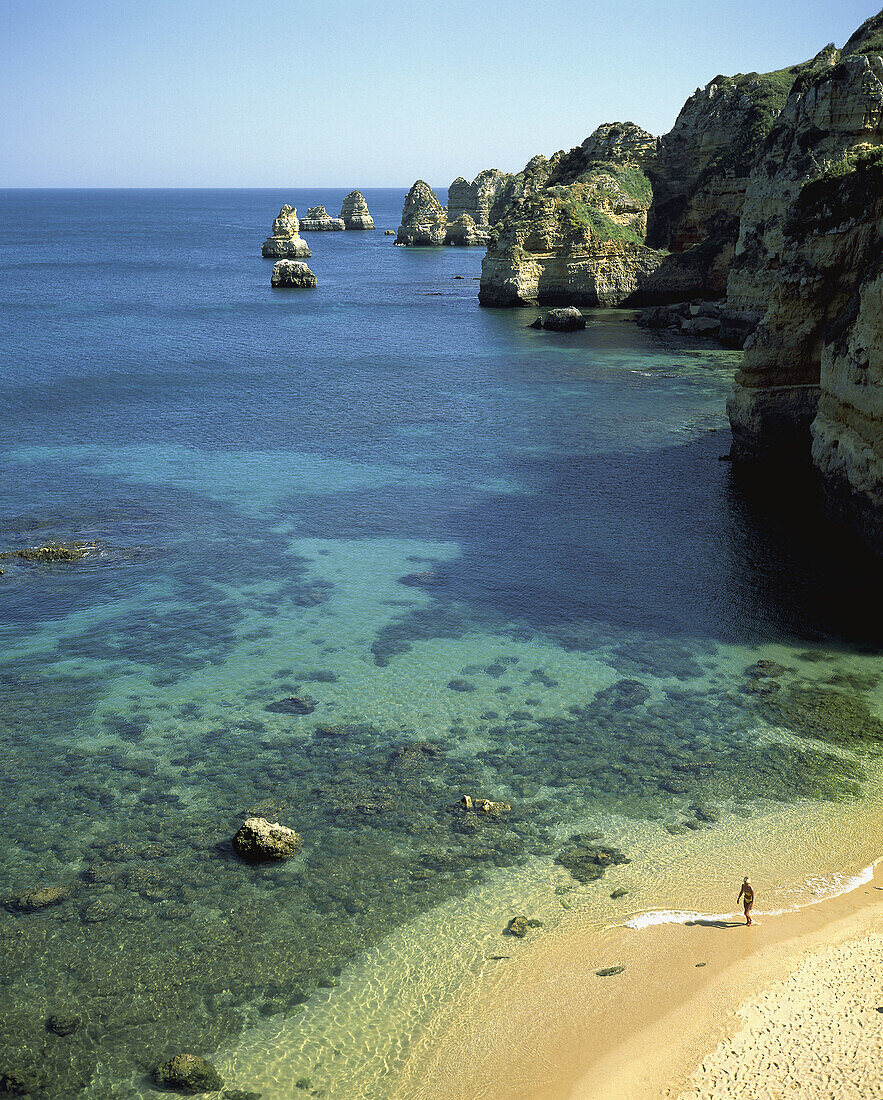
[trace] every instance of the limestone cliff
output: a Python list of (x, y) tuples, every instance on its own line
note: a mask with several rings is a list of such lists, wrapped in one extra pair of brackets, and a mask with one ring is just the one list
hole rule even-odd
[(424, 180), (416, 180), (406, 197), (402, 215), (402, 221), (397, 234), (395, 244), (408, 246), (423, 245), (444, 245), (447, 231), (447, 211), (441, 204), (431, 187)]
[(644, 245), (652, 190), (645, 169), (656, 155), (656, 138), (630, 122), (600, 126), (582, 145), (548, 159), (535, 157), (520, 175), (521, 197), (512, 201), (495, 230), (482, 269), (479, 296), (480, 304), (499, 306), (533, 303), (576, 303), (590, 305), (621, 305), (637, 299), (641, 284), (660, 263), (662, 254)]
[(373, 230), (375, 226), (366, 201), (362, 193), (356, 190), (349, 193), (344, 199), (341, 207), (340, 218), (347, 230)]
[(296, 209), (286, 203), (281, 209), (273, 224), (271, 235), (262, 243), (262, 256), (266, 258), (275, 258), (298, 259), (310, 257), (311, 252), (307, 244), (299, 235), (299, 225)]
[[(496, 169), (490, 169), (482, 172), (470, 183), (462, 177), (455, 178), (448, 190), (448, 200), (447, 215), (449, 227), (446, 243), (455, 245), (470, 244), (487, 244), (492, 226), (496, 223), (511, 200), (513, 177)], [(469, 226), (470, 220), (474, 229)]]
[[(748, 342), (728, 407), (734, 438), (734, 456), (741, 460), (810, 460), (810, 426), (819, 405), (821, 361), (827, 335), (859, 291), (868, 253), (880, 248), (878, 213), (867, 192), (868, 172), (857, 170), (862, 152), (883, 145), (883, 63), (878, 56), (856, 54), (797, 83), (780, 118), (766, 140), (748, 183), (736, 253), (728, 283), (728, 309), (762, 318)], [(865, 186), (867, 207), (847, 199), (850, 189)]]

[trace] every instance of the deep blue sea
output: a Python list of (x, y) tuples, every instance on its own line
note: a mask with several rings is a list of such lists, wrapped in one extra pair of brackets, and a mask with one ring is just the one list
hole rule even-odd
[[(365, 190), (377, 231), (308, 233), (316, 290), (274, 291), (260, 247), (282, 202), (339, 210), (343, 190), (0, 191), (0, 412), (3, 448), (0, 551), (70, 540), (96, 544), (84, 560), (47, 565), (6, 558), (0, 578), (0, 882), (0, 1069), (44, 1098), (151, 1096), (151, 1068), (182, 1049), (229, 1061), (240, 1089), (258, 1081), (264, 1096), (380, 1097), (393, 1088), (406, 1022), (387, 1009), (390, 1050), (378, 1024), (369, 1050), (323, 1061), (305, 1041), (302, 1089), (230, 1054), (266, 1021), (302, 1027), (333, 997), (338, 1050), (357, 1034), (366, 1002), (336, 994), (381, 943), (395, 969), (394, 939), (437, 907), (535, 871), (591, 908), (602, 899), (596, 844), (628, 852), (650, 905), (655, 899), (653, 851), (688, 853), (751, 815), (847, 806), (872, 796), (883, 627), (878, 563), (823, 518), (810, 486), (741, 483), (732, 470), (724, 405), (739, 353), (636, 327), (630, 311), (596, 311), (584, 332), (558, 335), (526, 327), (537, 310), (481, 310), (476, 299), (482, 250), (395, 248), (404, 190)], [(228, 841), (249, 810), (298, 829), (303, 852), (284, 864), (243, 865)], [(508, 801), (512, 811), (486, 819), (456, 806), (463, 793)], [(865, 845), (846, 839), (821, 870), (868, 859)], [(29, 911), (16, 897), (56, 886), (55, 903)], [(355, 1085), (360, 1056), (384, 1063), (382, 1076)], [(77, 1020), (64, 1038), (46, 1026), (52, 1014)], [(290, 698), (307, 699), (308, 714), (291, 713)], [(606, 905), (617, 867), (603, 875)]]

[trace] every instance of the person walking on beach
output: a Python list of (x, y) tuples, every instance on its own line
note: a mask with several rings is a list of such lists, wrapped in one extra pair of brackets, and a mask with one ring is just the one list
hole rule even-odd
[(751, 913), (754, 903), (755, 898), (754, 891), (747, 876), (743, 880), (737, 902), (742, 899), (747, 926), (752, 924)]

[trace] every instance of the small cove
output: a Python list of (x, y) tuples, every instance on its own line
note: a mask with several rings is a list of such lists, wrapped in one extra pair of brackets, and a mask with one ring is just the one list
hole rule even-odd
[[(638, 907), (715, 909), (714, 871), (749, 833), (756, 862), (787, 897), (812, 896), (809, 878), (857, 871), (879, 855), (880, 612), (873, 562), (812, 511), (745, 493), (720, 457), (729, 449), (724, 406), (736, 355), (638, 329), (624, 313), (596, 313), (585, 332), (562, 336), (525, 329), (534, 311), (480, 311), (474, 298), (481, 251), (396, 249), (381, 233), (309, 234), (319, 289), (302, 295), (271, 291), (259, 244), (282, 201), (333, 206), (344, 192), (60, 192), (60, 231), (34, 256), (41, 195), (8, 191), (0, 255), (8, 305), (0, 332), (4, 442), (3, 549), (54, 537), (97, 540), (102, 552), (66, 568), (10, 566), (0, 580), (0, 750), (3, 760), (4, 893), (60, 883), (65, 900), (38, 913), (0, 913), (5, 1066), (43, 1075), (47, 1096), (150, 1096), (144, 1072), (179, 1049), (215, 1052), (234, 1085), (289, 1097), (296, 1066), (329, 1096), (393, 1095), (408, 1047), (478, 955), (510, 952), (501, 930), (514, 907), (571, 920), (554, 887), (573, 887), (579, 918), (602, 927), (618, 913), (608, 893), (625, 880)], [(305, 835), (303, 856), (279, 867), (242, 867), (227, 844), (244, 811), (256, 807)], [(633, 862), (579, 888), (554, 859), (573, 833), (591, 829), (627, 852)], [(514, 809), (503, 822), (466, 822), (453, 806), (463, 792), (507, 799)], [(365, 191), (379, 229), (397, 225), (402, 194)], [(76, 1010), (84, 1025), (67, 1041), (46, 1033), (46, 1015)], [(317, 708), (302, 718), (266, 709), (292, 693), (312, 695)], [(789, 871), (779, 858), (784, 838), (816, 837)], [(413, 1005), (391, 996), (420, 974)], [(838, 843), (823, 849), (824, 821), (838, 825)]]

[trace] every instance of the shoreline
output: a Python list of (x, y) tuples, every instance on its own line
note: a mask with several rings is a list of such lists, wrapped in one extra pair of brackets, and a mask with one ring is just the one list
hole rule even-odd
[[(652, 1100), (679, 1097), (703, 1062), (711, 1060), (717, 1044), (736, 1035), (745, 1025), (739, 1013), (760, 995), (774, 996), (769, 987), (790, 977), (808, 956), (883, 931), (883, 862), (878, 861), (870, 878), (845, 891), (779, 915), (760, 913), (750, 929), (744, 922), (707, 916), (684, 923), (656, 924), (637, 929), (624, 925), (598, 932), (570, 930), (537, 942), (528, 966), (509, 976), (505, 986), (495, 984), (491, 998), (471, 989), (455, 1031), (447, 1035), (401, 1096), (422, 1100), (442, 1094), (455, 1100)], [(610, 962), (625, 962), (624, 973), (601, 979), (595, 971)], [(841, 1049), (844, 1065), (850, 1060), (850, 1050)], [(745, 1082), (756, 1091), (756, 1078)], [(836, 1078), (836, 1059), (829, 1066)]]

